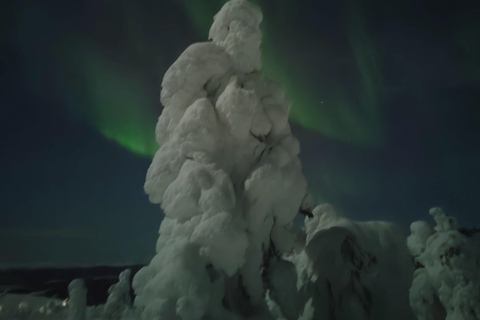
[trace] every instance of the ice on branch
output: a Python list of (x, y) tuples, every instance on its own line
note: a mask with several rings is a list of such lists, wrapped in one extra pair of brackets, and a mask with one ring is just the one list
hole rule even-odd
[(417, 268), (414, 274), (414, 279), (410, 291), (410, 305), (419, 320), (430, 320), (441, 319), (452, 320), (456, 319), (469, 320), (480, 320), (480, 255), (477, 249), (461, 231), (458, 227), (457, 222), (454, 218), (446, 216), (441, 208), (434, 208), (429, 211), (437, 225), (432, 229), (427, 223), (419, 221), (411, 224), (411, 234), (408, 238), (408, 246), (415, 260)]
[(264, 280), (260, 271), (269, 250), (288, 251), (294, 247), (296, 236), (291, 225), (306, 192), (306, 182), (301, 170), (298, 141), (291, 135), (288, 119), (290, 104), (280, 86), (265, 78), (260, 71), (261, 10), (244, 0), (234, 0), (227, 3), (215, 17), (208, 37), (213, 41), (194, 44), (187, 48), (166, 72), (162, 84), (161, 101), (164, 107), (156, 129), (157, 140), (161, 146), (154, 158), (147, 174), (145, 189), (152, 202), (161, 204), (165, 214), (156, 248), (157, 253), (150, 263), (134, 277), (133, 286), (136, 294), (135, 305), (142, 310), (142, 319), (189, 319), (273, 319), (265, 299)]

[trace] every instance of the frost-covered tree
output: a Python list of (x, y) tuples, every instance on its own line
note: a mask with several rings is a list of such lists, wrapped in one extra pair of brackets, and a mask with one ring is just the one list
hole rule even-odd
[(129, 309), (131, 305), (130, 288), (130, 282), (131, 270), (127, 269), (120, 273), (119, 278), (119, 282), (111, 286), (108, 291), (109, 297), (108, 295), (107, 301), (103, 308), (102, 314), (102, 318), (106, 320), (109, 319), (113, 320), (117, 319), (121, 319), (123, 314)]
[(432, 208), (430, 212), (437, 225), (432, 229), (428, 223), (422, 221), (418, 221), (411, 224), (411, 234), (408, 238), (408, 247), (415, 260), (417, 269), (414, 274), (414, 279), (410, 291), (410, 305), (419, 320), (434, 320), (441, 319), (452, 320), (456, 319), (469, 320), (480, 320), (480, 254), (472, 242), (467, 238), (465, 229), (458, 228), (457, 222), (454, 218), (446, 216), (441, 208)]
[[(301, 309), (301, 316), (297, 318), (284, 315), (278, 319), (299, 319), (303, 320), (326, 319), (346, 320), (379, 319), (387, 319), (410, 320), (415, 319), (408, 305), (408, 290), (411, 282), (413, 269), (410, 256), (405, 244), (405, 238), (391, 222), (357, 222), (337, 215), (331, 206), (326, 204), (315, 207), (305, 221), (306, 239), (304, 249), (288, 258), (296, 265), (298, 280), (297, 284)], [(281, 277), (278, 282), (282, 283)]]
[(298, 141), (291, 135), (288, 119), (290, 105), (281, 87), (265, 78), (260, 71), (261, 13), (257, 7), (243, 0), (234, 0), (227, 3), (215, 17), (209, 34), (210, 42), (194, 44), (187, 48), (167, 71), (162, 82), (161, 101), (164, 108), (157, 125), (156, 136), (161, 147), (156, 154), (148, 171), (145, 187), (151, 202), (161, 204), (165, 214), (156, 248), (157, 253), (148, 266), (139, 271), (132, 282), (136, 294), (135, 305), (143, 310), (142, 319), (255, 319), (272, 319), (264, 298), (265, 290), (261, 271), (265, 258), (273, 246), (279, 254), (293, 247), (295, 235), (291, 230), (291, 223), (299, 208), (306, 191), (306, 182), (301, 172)]
[(75, 279), (69, 284), (68, 289), (69, 293), (68, 308), (68, 315), (67, 320), (85, 320), (86, 310), (86, 300), (87, 290), (84, 284), (84, 281), (80, 279)]

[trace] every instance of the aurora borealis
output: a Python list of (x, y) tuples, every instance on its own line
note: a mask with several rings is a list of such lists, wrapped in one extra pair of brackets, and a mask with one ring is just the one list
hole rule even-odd
[[(319, 199), (338, 205), (338, 211), (357, 219), (386, 219), (405, 224), (430, 206), (443, 205), (466, 223), (478, 224), (480, 181), (479, 117), (480, 55), (480, 5), (472, 0), (450, 1), (358, 1), (312, 2), (255, 0), (264, 12), (262, 54), (262, 70), (283, 85), (292, 104), (290, 117), (294, 134), (300, 140), (302, 164), (311, 189)], [(22, 0), (6, 6), (1, 24), (5, 39), (1, 57), (4, 67), (2, 82), (4, 99), (0, 114), (2, 134), (8, 142), (1, 160), (0, 241), (9, 241), (18, 229), (18, 238), (31, 228), (42, 228), (65, 238), (66, 230), (72, 230), (69, 240), (75, 245), (78, 234), (84, 231), (91, 246), (100, 241), (108, 242), (106, 251), (97, 253), (93, 259), (129, 260), (129, 252), (149, 252), (145, 247), (155, 235), (161, 212), (144, 197), (142, 187), (148, 163), (158, 147), (154, 139), (155, 124), (161, 111), (159, 95), (163, 74), (185, 48), (193, 42), (206, 41), (212, 17), (223, 4), (222, 0), (111, 1), (107, 0), (63, 3)], [(41, 259), (56, 261), (62, 248), (48, 250), (41, 243), (52, 242), (53, 236), (33, 246), (18, 239), (20, 249), (9, 249), (10, 260), (18, 263)], [(125, 251), (112, 241), (102, 238), (101, 232), (115, 234), (114, 239), (123, 239), (130, 227), (135, 241), (122, 240)], [(9, 262), (8, 254), (0, 264)], [(46, 234), (37, 230), (31, 234)]]
[[(40, 48), (32, 48), (30, 43), (20, 42), (21, 54), (29, 61), (39, 59), (38, 50), (51, 50), (57, 55), (66, 57), (65, 61), (56, 61), (47, 56), (39, 58), (48, 59), (53, 68), (66, 74), (53, 74), (54, 86), (52, 90), (69, 90), (60, 97), (75, 117), (79, 117), (95, 128), (106, 137), (115, 141), (133, 153), (148, 157), (152, 157), (157, 148), (152, 136), (156, 120), (159, 114), (158, 102), (152, 100), (146, 88), (150, 86), (139, 72), (143, 57), (160, 45), (159, 43), (149, 46), (145, 27), (137, 22), (146, 20), (145, 13), (139, 5), (125, 0), (117, 7), (106, 1), (95, 5), (100, 10), (112, 10), (119, 28), (118, 33), (109, 29), (116, 24), (106, 25), (95, 14), (95, 9), (85, 14), (98, 29), (78, 32), (71, 22), (66, 22), (65, 30), (61, 33), (50, 19), (47, 5), (33, 3), (22, 11), (17, 20), (20, 41), (27, 38), (28, 28), (35, 28), (39, 25), (45, 29), (43, 36), (48, 42), (39, 41)], [(333, 77), (334, 70), (309, 75), (309, 64), (293, 62), (295, 52), (288, 52), (288, 43), (278, 35), (286, 35), (291, 39), (306, 31), (295, 24), (294, 16), (286, 14), (298, 5), (288, 1), (282, 1), (274, 7), (261, 1), (257, 4), (267, 9), (263, 25), (264, 32), (262, 68), (268, 76), (283, 84), (292, 103), (291, 120), (308, 129), (317, 131), (333, 139), (364, 145), (379, 145), (383, 139), (379, 100), (382, 93), (381, 64), (375, 44), (358, 3), (351, 0), (341, 12), (348, 38), (345, 42), (356, 62), (348, 72), (358, 80), (350, 92), (345, 83)], [(191, 24), (186, 28), (197, 41), (206, 40), (213, 15), (224, 2), (211, 0), (201, 2), (184, 0), (179, 12)], [(116, 45), (122, 52), (108, 52), (102, 44), (105, 33), (113, 33), (118, 37), (124, 37)], [(38, 83), (38, 71), (49, 72), (46, 70), (38, 70), (28, 76), (33, 84)], [(74, 81), (75, 85), (65, 84), (62, 80)], [(299, 44), (306, 46), (307, 38)], [(329, 36), (321, 30), (323, 38)], [(161, 62), (166, 63), (164, 59), (158, 58)], [(322, 84), (313, 86), (312, 82)]]
[[(385, 141), (385, 106), (383, 102), (387, 88), (384, 78), (384, 48), (376, 41), (365, 14), (368, 8), (356, 0), (346, 1), (335, 8), (340, 28), (332, 33), (328, 25), (320, 22), (313, 31), (296, 22), (296, 14), (301, 13), (299, 3), (284, 0), (273, 5), (265, 1), (255, 1), (266, 12), (263, 23), (264, 39), (262, 46), (262, 69), (271, 78), (283, 84), (292, 103), (291, 120), (308, 129), (316, 131), (329, 138), (349, 143), (368, 146), (381, 146)], [(46, 5), (32, 4), (18, 16), (19, 37), (27, 37), (20, 33), (33, 26), (31, 21), (35, 21), (46, 29), (50, 48), (57, 54), (68, 56), (67, 60), (52, 67), (60, 69), (64, 66), (82, 89), (62, 97), (75, 116), (79, 116), (108, 138), (115, 141), (132, 152), (149, 157), (153, 156), (157, 148), (151, 133), (159, 113), (158, 102), (152, 100), (146, 88), (152, 87), (152, 83), (146, 82), (145, 75), (140, 73), (144, 56), (151, 56), (160, 43), (149, 44), (147, 25), (154, 24), (138, 4), (123, 0), (118, 7), (107, 1), (94, 5), (99, 10), (110, 11), (115, 23), (105, 25), (95, 13), (95, 8), (85, 13), (97, 29), (85, 28), (83, 34), (76, 32), (75, 27), (67, 24), (66, 32), (58, 33), (49, 18)], [(180, 6), (174, 2), (170, 3), (188, 24), (184, 31), (192, 39), (205, 42), (212, 17), (225, 1), (219, 0), (208, 0), (202, 1), (182, 0)], [(466, 59), (461, 59), (465, 72), (474, 77), (479, 64), (475, 59), (476, 41), (471, 41), (478, 33), (478, 24), (472, 23), (459, 27), (459, 45)], [(340, 63), (333, 67), (326, 61), (319, 61), (313, 67), (308, 59), (295, 59), (298, 49), (311, 55), (341, 52)], [(120, 52), (107, 52), (102, 44), (103, 37), (113, 32), (117, 40), (116, 46)], [(29, 60), (37, 49), (23, 46), (23, 55)], [(161, 49), (156, 57), (158, 69), (160, 62), (164, 70), (166, 61), (162, 56)], [(314, 41), (311, 49), (307, 48), (312, 38), (321, 40), (319, 44)], [(157, 77), (163, 74), (159, 71), (149, 73)], [(31, 74), (33, 83), (40, 80)]]

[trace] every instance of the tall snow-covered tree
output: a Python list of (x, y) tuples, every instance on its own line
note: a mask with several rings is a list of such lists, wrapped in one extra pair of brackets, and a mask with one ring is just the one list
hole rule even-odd
[(260, 47), (262, 35), (259, 27), (262, 17), (260, 9), (244, 0), (231, 0), (215, 16), (209, 35), (211, 41), (192, 45), (186, 49), (167, 71), (162, 82), (161, 101), (164, 108), (158, 122), (156, 136), (161, 147), (156, 154), (148, 171), (145, 188), (151, 202), (160, 204), (166, 216), (160, 228), (155, 258), (134, 277), (133, 285), (136, 294), (135, 305), (143, 310), (142, 316), (144, 320), (159, 319), (273, 319), (264, 297), (265, 289), (261, 271), (270, 250), (281, 253), (294, 248), (295, 236), (292, 230), (292, 220), (297, 213), (306, 192), (306, 184), (298, 157), (299, 143), (291, 134), (288, 119), (290, 104), (280, 86), (265, 78), (260, 70)]

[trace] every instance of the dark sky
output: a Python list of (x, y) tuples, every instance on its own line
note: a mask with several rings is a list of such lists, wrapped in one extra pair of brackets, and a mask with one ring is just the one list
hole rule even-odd
[[(223, 1), (209, 0), (121, 1), (18, 1), (5, 5), (2, 18), (1, 87), (0, 129), (3, 142), (0, 154), (0, 242), (4, 247), (0, 256), (0, 266), (77, 265), (146, 263), (153, 254), (159, 224), (163, 216), (159, 208), (149, 203), (143, 191), (144, 178), (154, 150), (154, 126), (162, 108), (158, 100), (162, 75), (180, 53), (191, 43), (206, 40), (208, 27)], [(332, 203), (341, 214), (359, 220), (375, 219), (393, 221), (406, 230), (411, 222), (420, 219), (429, 221), (428, 208), (439, 205), (466, 226), (480, 226), (480, 125), (480, 2), (476, 1), (275, 1), (258, 1), (264, 13), (264, 72), (284, 85), (292, 103), (292, 128), (301, 145), (301, 158), (311, 190), (320, 201)]]

